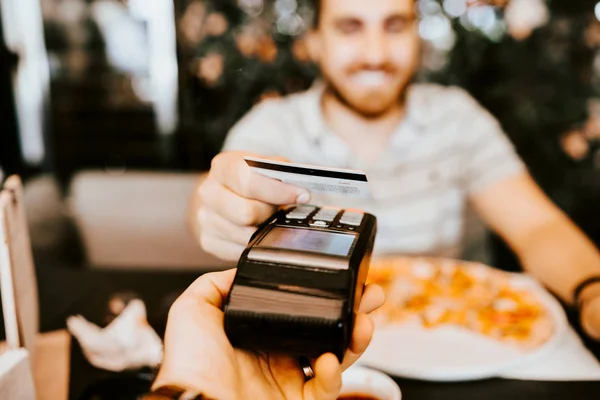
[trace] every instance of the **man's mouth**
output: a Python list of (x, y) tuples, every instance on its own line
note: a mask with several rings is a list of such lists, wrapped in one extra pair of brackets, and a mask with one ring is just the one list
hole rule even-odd
[(351, 75), (351, 80), (355, 83), (361, 86), (366, 87), (378, 87), (389, 84), (392, 79), (392, 74), (385, 71), (359, 71)]

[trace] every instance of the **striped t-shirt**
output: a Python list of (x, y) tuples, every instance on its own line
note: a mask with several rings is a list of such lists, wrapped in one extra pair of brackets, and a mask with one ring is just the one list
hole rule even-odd
[(365, 166), (350, 150), (346, 143), (327, 128), (321, 110), (322, 84), (317, 83), (308, 91), (283, 98), (263, 101), (239, 121), (227, 137), (223, 150), (243, 150), (266, 156), (281, 156), (298, 163), (363, 170), (368, 178), (373, 200), (340, 199), (313, 195), (312, 204), (359, 208), (372, 213), (378, 217), (378, 232), (374, 252), (379, 255), (398, 254), (412, 254), (463, 257), (465, 218), (468, 196), (498, 181), (521, 172), (526, 169), (496, 120), (462, 89), (431, 84), (414, 84), (408, 90), (405, 117), (393, 134), (386, 152), (375, 162)]

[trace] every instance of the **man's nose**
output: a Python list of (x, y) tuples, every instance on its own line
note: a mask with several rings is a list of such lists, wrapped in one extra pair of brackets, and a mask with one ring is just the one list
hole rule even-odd
[(365, 36), (363, 51), (364, 60), (366, 64), (374, 66), (379, 66), (387, 62), (389, 53), (388, 50), (387, 41), (384, 34), (375, 30), (374, 32), (368, 32)]

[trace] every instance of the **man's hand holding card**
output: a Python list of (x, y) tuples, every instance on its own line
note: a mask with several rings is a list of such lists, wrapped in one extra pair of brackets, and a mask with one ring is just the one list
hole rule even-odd
[(201, 245), (206, 251), (224, 260), (237, 261), (257, 227), (271, 216), (280, 206), (297, 203), (309, 203), (311, 194), (305, 189), (287, 184), (253, 172), (244, 161), (244, 156), (256, 156), (245, 152), (223, 152), (213, 159), (210, 170), (198, 187), (192, 206), (192, 226)]
[(258, 225), (266, 221), (282, 205), (309, 203), (311, 199), (311, 194), (324, 194), (343, 198), (368, 199), (371, 195), (365, 174), (359, 171), (301, 165), (288, 162), (279, 158), (264, 158), (260, 156), (243, 152), (223, 152), (213, 159), (210, 171), (198, 188), (192, 211), (192, 224), (202, 247), (208, 252), (224, 260), (237, 261)]

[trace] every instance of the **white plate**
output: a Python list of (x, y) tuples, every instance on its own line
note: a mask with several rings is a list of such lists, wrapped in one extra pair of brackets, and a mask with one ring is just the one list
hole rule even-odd
[(554, 322), (554, 332), (552, 337), (538, 348), (527, 352), (457, 327), (443, 327), (431, 330), (422, 328), (419, 324), (399, 324), (377, 325), (371, 344), (359, 361), (360, 365), (376, 368), (394, 376), (433, 381), (459, 381), (485, 379), (498, 376), (502, 371), (531, 361), (553, 350), (560, 342), (569, 326), (563, 309), (559, 302), (534, 280), (522, 274), (513, 274), (514, 281), (529, 288), (546, 306)]
[(342, 378), (343, 381), (340, 395), (356, 394), (358, 393), (372, 396), (381, 400), (401, 400), (402, 397), (400, 388), (393, 379), (381, 372), (371, 369), (358, 366), (352, 366), (343, 373)]

